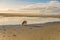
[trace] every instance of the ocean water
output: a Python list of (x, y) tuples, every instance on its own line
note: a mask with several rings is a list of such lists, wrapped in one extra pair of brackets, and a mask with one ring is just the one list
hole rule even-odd
[(44, 17), (0, 17), (0, 25), (10, 25), (21, 24), (25, 19), (27, 22), (27, 24), (31, 24), (42, 23), (51, 22), (56, 21), (60, 21), (60, 18), (56, 18)]

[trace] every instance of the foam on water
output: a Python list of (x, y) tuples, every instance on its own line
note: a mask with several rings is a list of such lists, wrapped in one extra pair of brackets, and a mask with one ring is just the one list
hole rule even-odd
[(58, 18), (51, 18), (47, 17), (49, 18), (37, 17), (4, 17), (0, 18), (0, 25), (11, 25), (16, 24), (20, 24), (25, 20), (26, 20), (28, 24), (32, 24), (39, 23), (51, 22), (56, 21), (60, 21), (60, 19)]

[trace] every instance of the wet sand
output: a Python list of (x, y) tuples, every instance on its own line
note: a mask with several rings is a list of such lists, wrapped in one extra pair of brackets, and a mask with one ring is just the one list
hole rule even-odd
[[(60, 40), (60, 22), (49, 22), (51, 23), (40, 24), (30, 25), (32, 26), (28, 25), (23, 26), (15, 25), (0, 25), (0, 40)], [(38, 27), (38, 25), (39, 25), (39, 26)]]

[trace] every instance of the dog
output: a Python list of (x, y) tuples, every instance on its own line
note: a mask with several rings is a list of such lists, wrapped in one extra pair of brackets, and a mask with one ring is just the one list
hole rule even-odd
[(27, 21), (23, 21), (22, 24), (22, 25), (26, 25), (27, 23)]

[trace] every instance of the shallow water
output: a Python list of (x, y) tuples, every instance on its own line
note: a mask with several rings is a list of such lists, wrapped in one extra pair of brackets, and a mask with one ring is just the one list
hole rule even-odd
[(25, 20), (26, 20), (28, 24), (32, 24), (39, 23), (51, 22), (56, 21), (60, 21), (60, 19), (58, 18), (52, 18), (46, 17), (48, 18), (40, 17), (0, 17), (0, 25), (11, 25), (16, 24), (20, 24)]

